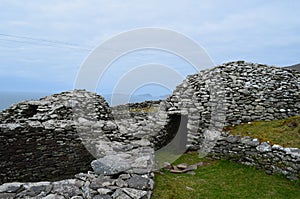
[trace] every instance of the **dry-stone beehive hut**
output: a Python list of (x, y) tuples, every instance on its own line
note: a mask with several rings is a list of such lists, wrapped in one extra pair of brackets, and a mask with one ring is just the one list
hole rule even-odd
[[(0, 198), (70, 198), (74, 197), (93, 198), (129, 197), (138, 198), (148, 198), (153, 188), (152, 172), (153, 156), (154, 150), (150, 146), (150, 142), (142, 139), (131, 140), (131, 143), (118, 139), (119, 131), (117, 126), (113, 119), (110, 108), (103, 98), (97, 94), (81, 90), (75, 90), (46, 97), (39, 100), (22, 102), (11, 107), (1, 113), (0, 118), (1, 124), (0, 129), (1, 135), (0, 156), (1, 160), (0, 167), (0, 183), (19, 181), (24, 182), (46, 181), (48, 182), (25, 183), (11, 183), (0, 185)], [(93, 168), (95, 172), (86, 172)]]
[[(92, 118), (97, 121), (107, 124), (112, 121), (112, 116), (106, 102), (101, 96), (91, 93), (77, 90), (73, 92), (66, 92), (47, 97), (34, 101), (26, 101), (15, 105), (4, 111), (0, 114), (1, 144), (0, 148), (1, 166), (1, 182), (16, 180), (29, 180), (33, 181), (68, 177), (76, 172), (89, 170), (89, 163), (93, 160), (93, 156), (85, 149), (78, 132), (82, 126), (77, 124), (76, 121), (80, 121), (84, 118)], [(85, 109), (89, 114), (85, 114), (78, 111), (78, 106), (88, 105)], [(109, 133), (114, 133), (117, 129), (116, 125), (115, 128), (110, 128)], [(92, 101), (89, 104), (88, 100)], [(91, 109), (94, 111), (87, 111)]]
[(166, 108), (168, 113), (177, 112), (188, 115), (188, 147), (193, 149), (206, 148), (212, 147), (209, 142), (205, 142), (205, 137), (209, 141), (209, 135), (212, 135), (214, 130), (221, 130), (224, 126), (238, 124), (258, 120), (272, 120), (285, 118), (289, 116), (299, 115), (300, 111), (300, 73), (292, 70), (275, 67), (259, 64), (247, 63), (243, 61), (241, 61), (227, 63), (207, 70), (202, 71), (197, 74), (189, 76), (179, 85), (165, 103)]
[[(128, 104), (110, 108), (103, 98), (97, 94), (81, 90), (65, 92), (33, 101), (27, 101), (14, 105), (0, 114), (0, 171), (0, 183), (7, 184), (0, 185), (0, 198), (71, 198), (75, 199), (86, 198), (150, 198), (153, 187), (154, 150), (162, 147), (170, 142), (174, 137), (178, 130), (183, 129), (185, 135), (180, 137), (182, 145), (189, 149), (199, 149), (203, 152), (212, 152), (216, 158), (225, 157), (235, 154), (243, 154), (233, 159), (240, 162), (264, 168), (270, 173), (277, 172), (290, 175), (295, 180), (299, 174), (300, 153), (298, 149), (288, 149), (278, 146), (271, 146), (251, 138), (242, 138), (225, 134), (220, 135), (223, 127), (256, 120), (272, 120), (300, 114), (300, 73), (292, 70), (239, 61), (224, 64), (189, 76), (179, 85), (168, 99), (161, 101)], [(41, 181), (45, 182), (27, 183), (23, 181)], [(274, 166), (277, 160), (282, 167)], [(5, 183), (14, 181), (22, 181), (19, 183)], [(259, 160), (269, 157), (270, 161)]]

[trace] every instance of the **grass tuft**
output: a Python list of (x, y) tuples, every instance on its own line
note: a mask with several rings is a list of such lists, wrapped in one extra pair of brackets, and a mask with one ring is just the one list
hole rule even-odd
[(249, 136), (257, 138), (261, 141), (268, 141), (272, 144), (278, 144), (285, 147), (289, 147), (300, 148), (300, 116), (296, 116), (286, 119), (282, 120), (270, 121), (259, 121), (248, 123), (243, 124), (236, 126), (225, 127), (224, 130), (234, 135)]

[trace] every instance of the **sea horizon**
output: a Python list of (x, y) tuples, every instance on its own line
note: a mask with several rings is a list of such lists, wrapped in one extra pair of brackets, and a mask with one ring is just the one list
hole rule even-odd
[[(52, 92), (51, 93), (41, 92), (32, 92), (4, 91), (0, 91), (0, 111), (7, 109), (13, 105), (20, 102), (30, 100), (38, 100), (41, 98), (51, 95), (56, 94)], [(124, 103), (124, 99), (128, 103), (136, 103), (145, 101), (156, 100), (161, 100), (166, 99), (168, 95), (166, 94), (158, 95), (154, 95), (147, 93), (143, 94), (139, 94), (130, 96), (125, 94), (120, 94), (114, 95), (113, 105), (125, 104)], [(112, 95), (114, 94), (105, 94), (101, 95), (108, 103), (111, 107), (112, 101)]]

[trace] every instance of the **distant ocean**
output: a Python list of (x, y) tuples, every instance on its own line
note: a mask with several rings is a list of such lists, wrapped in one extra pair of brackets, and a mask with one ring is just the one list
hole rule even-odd
[[(49, 93), (29, 92), (9, 92), (0, 91), (0, 111), (4, 110), (8, 108), (12, 105), (19, 102), (27, 100), (36, 100), (49, 95), (53, 94), (54, 93)], [(128, 102), (140, 102), (148, 100), (153, 100), (166, 99), (168, 95), (154, 96), (150, 94), (135, 95), (130, 97), (126, 95), (122, 94), (118, 94), (113, 96), (113, 105), (123, 104), (124, 101)], [(111, 106), (111, 103), (112, 95), (108, 94), (102, 95)]]
[(5, 91), (1, 91), (0, 94), (0, 111), (1, 111), (8, 108), (15, 103), (16, 103), (27, 100), (36, 100), (46, 96), (51, 95), (51, 93), (47, 93), (31, 92), (15, 92)]

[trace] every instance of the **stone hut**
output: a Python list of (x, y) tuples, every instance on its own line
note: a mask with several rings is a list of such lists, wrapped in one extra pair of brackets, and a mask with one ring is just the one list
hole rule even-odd
[(258, 120), (274, 120), (286, 118), (290, 116), (299, 115), (300, 111), (300, 73), (293, 70), (259, 64), (247, 63), (243, 61), (236, 61), (223, 64), (207, 70), (201, 71), (197, 74), (188, 76), (181, 84), (177, 86), (173, 93), (164, 103), (165, 108), (170, 115), (173, 112), (178, 112), (188, 117), (188, 121), (187, 126), (188, 130), (187, 139), (187, 147), (191, 149), (210, 148), (215, 143), (209, 143), (210, 140), (214, 141), (217, 136), (214, 130), (220, 130), (225, 126), (238, 124)]
[[(105, 100), (100, 96), (93, 93), (82, 90), (76, 90), (53, 95), (38, 100), (26, 101), (16, 104), (0, 113), (0, 159), (0, 184), (5, 182), (17, 180), (20, 181), (33, 181), (63, 179), (74, 175), (79, 172), (90, 170), (90, 162), (96, 158), (91, 155), (93, 149), (83, 145), (84, 142), (89, 142), (89, 139), (95, 138), (96, 129), (102, 133), (113, 134), (118, 130), (112, 119), (111, 111)], [(90, 133), (93, 128), (94, 133)]]

